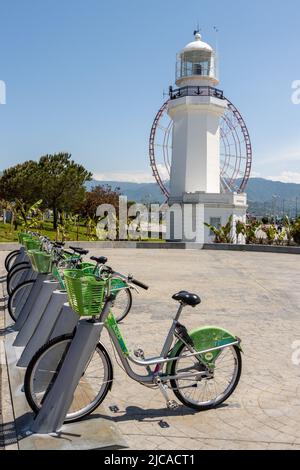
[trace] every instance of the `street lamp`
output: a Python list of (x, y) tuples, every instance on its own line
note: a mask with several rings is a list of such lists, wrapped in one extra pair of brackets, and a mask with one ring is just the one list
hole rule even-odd
[(276, 200), (279, 196), (275, 194), (272, 197), (272, 210), (274, 219), (274, 223), (276, 223)]

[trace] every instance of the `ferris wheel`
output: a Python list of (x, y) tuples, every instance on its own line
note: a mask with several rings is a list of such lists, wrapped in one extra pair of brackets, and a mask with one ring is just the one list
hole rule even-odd
[[(249, 133), (246, 125), (239, 111), (230, 100), (224, 98), (227, 104), (227, 109), (220, 122), (220, 180), (222, 192), (231, 192), (244, 193), (251, 173), (252, 161), (252, 148)], [(151, 130), (149, 142), (149, 150), (150, 164), (155, 178), (163, 194), (168, 198), (169, 196), (169, 190), (168, 183), (170, 178), (172, 158), (172, 138), (173, 122), (167, 112), (169, 100), (162, 105), (154, 120)]]

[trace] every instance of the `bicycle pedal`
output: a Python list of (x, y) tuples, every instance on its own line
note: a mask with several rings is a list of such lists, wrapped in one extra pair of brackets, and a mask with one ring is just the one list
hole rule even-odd
[(110, 411), (113, 413), (118, 413), (120, 411), (118, 406), (116, 405), (111, 405), (113, 406), (109, 406)]
[(162, 429), (165, 429), (170, 427), (170, 426), (166, 421), (160, 420), (158, 424)]
[(134, 353), (135, 357), (139, 358), (144, 359), (145, 355), (144, 357), (144, 351), (141, 349), (138, 349), (134, 350)]
[(167, 408), (170, 410), (174, 411), (178, 409), (179, 408), (179, 404), (174, 400), (169, 400), (167, 403)]

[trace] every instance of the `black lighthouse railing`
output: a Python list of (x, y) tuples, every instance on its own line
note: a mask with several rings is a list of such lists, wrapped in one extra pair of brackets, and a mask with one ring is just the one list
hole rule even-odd
[(207, 86), (186, 86), (181, 88), (175, 89), (172, 87), (169, 88), (169, 95), (171, 100), (173, 100), (184, 97), (191, 96), (202, 96), (215, 97), (221, 99), (225, 99), (224, 96), (223, 91), (220, 90), (213, 87)]

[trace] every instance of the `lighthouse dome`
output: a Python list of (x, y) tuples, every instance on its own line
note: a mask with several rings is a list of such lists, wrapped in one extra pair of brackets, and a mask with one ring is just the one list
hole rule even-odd
[(202, 37), (200, 33), (198, 32), (196, 33), (195, 34), (195, 40), (186, 45), (184, 49), (181, 52), (181, 54), (192, 51), (206, 51), (213, 52), (213, 48), (208, 44), (202, 41)]
[(217, 67), (215, 51), (211, 46), (202, 40), (202, 36), (199, 32), (195, 32), (195, 36), (194, 41), (186, 45), (177, 56), (176, 77), (176, 84), (181, 87), (184, 86), (214, 86), (219, 83), (217, 75)]

